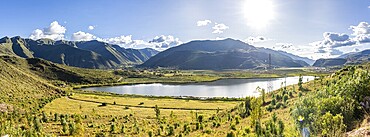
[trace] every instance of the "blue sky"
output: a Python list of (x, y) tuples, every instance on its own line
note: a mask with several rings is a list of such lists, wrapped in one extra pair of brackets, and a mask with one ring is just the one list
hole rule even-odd
[[(362, 50), (370, 47), (370, 31), (370, 27), (366, 23), (370, 22), (370, 0), (231, 0), (139, 0), (61, 0), (57, 1), (43, 0), (21, 0), (5, 2), (0, 10), (2, 17), (0, 24), (0, 36), (13, 36), (30, 37), (35, 39), (44, 37), (55, 39), (78, 40), (88, 40), (95, 39), (128, 47), (138, 48), (151, 47), (163, 50), (163, 49), (193, 40), (202, 39), (212, 39), (233, 38), (248, 42), (256, 46), (284, 50), (296, 54), (313, 58), (328, 57), (334, 57), (353, 50)], [(207, 25), (197, 25), (197, 21), (203, 21)], [(362, 31), (366, 32), (354, 34), (355, 30)], [(57, 36), (51, 34), (57, 32)]]

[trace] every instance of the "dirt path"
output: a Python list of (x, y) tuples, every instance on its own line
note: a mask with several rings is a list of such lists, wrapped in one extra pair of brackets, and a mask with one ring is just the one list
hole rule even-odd
[[(69, 96), (66, 98), (73, 100), (87, 102), (100, 104), (105, 103), (108, 105), (123, 106), (128, 107), (145, 108), (156, 108), (153, 106), (146, 106), (136, 105), (132, 105), (116, 104), (104, 102), (95, 101), (91, 100), (80, 99)], [(222, 109), (214, 109), (208, 108), (210, 109), (202, 108), (180, 108), (164, 107), (158, 107), (159, 109), (163, 109), (180, 110), (213, 110), (215, 111), (220, 110), (224, 110)]]

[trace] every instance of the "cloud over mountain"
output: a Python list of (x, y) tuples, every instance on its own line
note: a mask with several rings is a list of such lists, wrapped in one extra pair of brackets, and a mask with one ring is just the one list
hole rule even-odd
[(57, 21), (55, 21), (51, 23), (50, 26), (42, 29), (37, 29), (33, 31), (29, 37), (31, 39), (35, 39), (33, 40), (39, 39), (46, 38), (54, 40), (61, 40), (65, 39), (65, 35), (66, 29), (65, 27), (60, 25)]
[(180, 38), (175, 38), (174, 36), (168, 35), (169, 36), (162, 35), (154, 37), (153, 39), (149, 41), (139, 40), (134, 40), (132, 39), (132, 35), (128, 35), (126, 36), (122, 35), (117, 37), (107, 38), (100, 38), (92, 34), (85, 32), (79, 31), (77, 32), (72, 34), (72, 40), (79, 41), (85, 41), (96, 40), (112, 44), (119, 45), (123, 47), (130, 48), (140, 48), (147, 47), (156, 49), (161, 50), (176, 46), (182, 44), (182, 42), (178, 39)]
[(351, 46), (370, 42), (370, 27), (369, 23), (365, 22), (361, 22), (356, 26), (351, 26), (348, 28), (354, 32), (350, 35), (348, 35), (343, 33), (327, 32), (323, 33), (323, 38), (325, 38), (321, 41), (317, 41), (309, 44), (311, 45), (315, 47), (316, 47), (316, 49), (315, 53), (327, 53), (330, 55), (339, 55), (344, 53), (336, 48)]
[(80, 31), (77, 32), (72, 34), (72, 40), (79, 41), (85, 41), (96, 40), (97, 38), (97, 37), (89, 33), (84, 32)]
[[(81, 31), (76, 31), (78, 32), (73, 33), (71, 37), (71, 40), (76, 41), (86, 41), (97, 40), (103, 42), (105, 42), (111, 44), (119, 45), (126, 48), (151, 48), (159, 50), (164, 50), (168, 48), (176, 46), (182, 44), (182, 41), (181, 41), (177, 38), (171, 35), (162, 35), (156, 36), (152, 39), (148, 41), (138, 39), (136, 40), (132, 38), (132, 35), (123, 35), (116, 37), (106, 38), (102, 38), (90, 33)], [(65, 34), (67, 29), (56, 21), (53, 21), (48, 27), (41, 29), (37, 29), (32, 32), (29, 37), (29, 38), (34, 40), (41, 39), (45, 38), (53, 40), (64, 40), (66, 39)], [(95, 26), (88, 26), (88, 29), (91, 30), (95, 29)], [(205, 20), (206, 22), (210, 21), (209, 20)]]
[(157, 36), (152, 40), (148, 42), (151, 44), (152, 44), (157, 48), (168, 48), (176, 46), (182, 44), (182, 42), (178, 39), (180, 38), (175, 38), (175, 37), (170, 35), (166, 36), (162, 35), (161, 36)]
[(216, 24), (212, 27), (213, 31), (212, 33), (215, 33), (220, 34), (224, 32), (224, 30), (229, 29), (229, 27), (224, 24), (220, 23), (214, 23)]
[(263, 42), (269, 40), (265, 37), (261, 36), (253, 37), (252, 36), (248, 37), (245, 41), (246, 43), (251, 44), (258, 43), (259, 42)]

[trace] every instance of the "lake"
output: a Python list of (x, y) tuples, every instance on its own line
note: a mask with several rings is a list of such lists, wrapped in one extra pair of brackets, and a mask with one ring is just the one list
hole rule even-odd
[[(206, 82), (183, 84), (162, 84), (160, 83), (146, 84), (124, 85), (116, 86), (94, 87), (84, 88), (81, 90), (99, 91), (103, 91), (121, 94), (135, 94), (142, 95), (165, 96), (182, 96), (205, 97), (227, 97), (231, 98), (235, 97), (258, 96), (259, 94), (256, 90), (257, 86), (266, 89), (267, 92), (278, 89), (285, 86), (284, 82), (286, 79), (286, 85), (298, 84), (299, 77), (298, 77), (274, 78), (264, 78), (242, 79), (223, 79), (211, 82)], [(314, 76), (303, 76), (303, 83), (314, 79)]]

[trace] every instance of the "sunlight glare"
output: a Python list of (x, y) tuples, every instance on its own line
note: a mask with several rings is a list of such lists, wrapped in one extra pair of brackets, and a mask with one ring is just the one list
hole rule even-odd
[(251, 26), (253, 28), (259, 29), (267, 26), (269, 22), (270, 21), (274, 18), (275, 14), (274, 7), (272, 0), (246, 0), (244, 4), (244, 14), (247, 20), (247, 25)]

